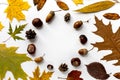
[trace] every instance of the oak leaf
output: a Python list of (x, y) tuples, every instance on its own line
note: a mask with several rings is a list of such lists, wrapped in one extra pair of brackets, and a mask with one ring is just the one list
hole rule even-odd
[(69, 10), (69, 9), (68, 5), (60, 0), (56, 0), (56, 2), (59, 8), (61, 8), (63, 10)]
[(40, 70), (38, 66), (33, 73), (34, 77), (32, 77), (34, 78), (30, 77), (29, 76), (30, 80), (50, 80), (51, 75), (52, 77), (53, 72), (46, 72), (44, 71), (41, 75)]
[(16, 18), (19, 22), (21, 20), (25, 20), (25, 16), (22, 11), (24, 10), (28, 10), (30, 7), (30, 6), (27, 2), (23, 2), (23, 0), (7, 0), (9, 5), (8, 6), (5, 11), (6, 14), (7, 12), (7, 16), (10, 20), (11, 21), (14, 19), (12, 18)]
[(76, 12), (89, 13), (96, 12), (100, 11), (105, 10), (113, 6), (115, 3), (111, 1), (101, 1), (99, 2), (98, 2), (91, 4), (79, 9), (75, 10)]
[(76, 5), (81, 4), (83, 4), (83, 0), (72, 0)]
[(102, 60), (106, 60), (109, 61), (114, 60), (118, 60), (118, 62), (113, 65), (120, 65), (120, 27), (115, 34), (114, 32), (113, 34), (112, 29), (112, 24), (110, 23), (107, 25), (104, 24), (102, 20), (99, 20), (96, 16), (95, 18), (96, 23), (95, 26), (96, 26), (98, 30), (94, 32), (97, 36), (98, 35), (104, 39), (104, 42), (96, 42), (95, 44), (91, 44), (95, 47), (98, 47), (98, 51), (103, 50), (112, 50), (112, 53), (107, 55), (102, 58)]
[(20, 78), (24, 80), (27, 80), (26, 76), (27, 78), (27, 74), (23, 71), (21, 67), (21, 63), (28, 61), (32, 61), (31, 60), (30, 58), (25, 55), (27, 54), (17, 54), (16, 51), (18, 48), (19, 47), (6, 47), (6, 45), (4, 44), (0, 44), (0, 80), (4, 80), (2, 79), (4, 78), (7, 71), (11, 71), (14, 76), (15, 79), (18, 80), (16, 79)]
[(8, 34), (15, 40), (24, 40), (24, 39), (16, 35), (19, 34), (22, 32), (20, 31), (24, 31), (23, 30), (27, 24), (21, 25), (18, 27), (16, 25), (14, 32), (10, 23), (9, 26), (9, 30)]
[(4, 27), (0, 21), (0, 32)]

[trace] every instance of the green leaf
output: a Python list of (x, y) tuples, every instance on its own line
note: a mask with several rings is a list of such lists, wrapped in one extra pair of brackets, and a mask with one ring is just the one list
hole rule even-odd
[(100, 11), (105, 10), (113, 6), (115, 3), (111, 1), (99, 1), (101, 2), (97, 2), (86, 6), (80, 9), (75, 10), (76, 12), (89, 13), (96, 12)]
[(9, 24), (9, 30), (8, 34), (12, 36), (11, 37), (15, 40), (24, 40), (24, 39), (18, 36), (15, 35), (22, 33), (21, 32), (22, 30), (23, 32), (23, 30), (27, 24), (21, 25), (18, 27), (16, 25), (14, 32), (13, 31), (11, 24)]
[(18, 47), (6, 47), (6, 45), (4, 44), (0, 44), (0, 80), (4, 80), (2, 79), (4, 78), (7, 71), (11, 71), (14, 76), (15, 79), (18, 80), (18, 78), (20, 78), (24, 80), (27, 80), (26, 76), (27, 78), (27, 75), (23, 70), (21, 67), (21, 63), (25, 62), (26, 61), (31, 61), (31, 58), (27, 57), (26, 54), (20, 54), (16, 53), (16, 49), (17, 51)]

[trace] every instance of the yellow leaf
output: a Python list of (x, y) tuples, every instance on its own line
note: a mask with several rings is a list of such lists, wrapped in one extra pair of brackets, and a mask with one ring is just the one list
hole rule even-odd
[(86, 6), (80, 9), (74, 10), (77, 12), (87, 13), (96, 12), (100, 11), (105, 10), (113, 6), (115, 3), (111, 1), (99, 1), (101, 2), (97, 2)]
[(76, 5), (81, 4), (83, 4), (83, 0), (73, 0), (73, 1)]
[(30, 6), (27, 2), (23, 2), (23, 0), (8, 0), (9, 6), (6, 8), (5, 13), (7, 13), (7, 17), (11, 20), (10, 21), (14, 20), (12, 19), (15, 18), (19, 21), (21, 20), (25, 20), (25, 16), (22, 12), (23, 10), (27, 10), (31, 7)]
[(51, 75), (52, 77), (53, 72), (46, 72), (44, 71), (40, 77), (40, 70), (38, 66), (33, 73), (33, 77), (34, 75), (33, 79), (32, 77), (28, 77), (31, 79), (29, 80), (50, 80)]
[(4, 27), (0, 21), (0, 32)]
[(48, 78), (50, 78), (53, 73), (54, 72), (45, 72), (45, 70), (40, 78), (40, 80), (51, 80)]

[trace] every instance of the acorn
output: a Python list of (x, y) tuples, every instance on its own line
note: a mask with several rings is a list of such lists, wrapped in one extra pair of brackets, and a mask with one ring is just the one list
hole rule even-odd
[(83, 24), (84, 23), (80, 20), (81, 21), (76, 21), (73, 26), (75, 29), (79, 29)]
[(86, 55), (88, 52), (88, 50), (84, 48), (82, 49), (81, 49), (77, 52), (81, 55)]
[(54, 11), (50, 11), (46, 18), (46, 22), (48, 23), (54, 18), (55, 14), (55, 12)]
[(44, 60), (43, 57), (38, 57), (33, 60), (37, 63), (40, 63)]

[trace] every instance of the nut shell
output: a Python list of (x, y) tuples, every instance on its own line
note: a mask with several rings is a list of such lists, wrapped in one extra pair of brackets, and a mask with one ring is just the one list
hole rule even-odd
[(54, 11), (50, 11), (46, 18), (46, 21), (47, 23), (51, 21), (55, 15), (55, 12)]

